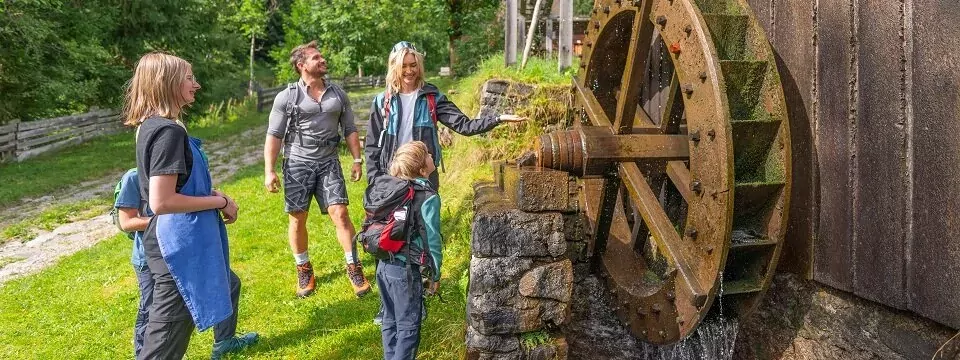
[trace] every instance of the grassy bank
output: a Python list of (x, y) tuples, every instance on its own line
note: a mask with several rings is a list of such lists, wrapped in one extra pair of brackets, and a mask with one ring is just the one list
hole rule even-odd
[[(317, 294), (304, 300), (293, 297), (296, 280), (293, 262), (286, 240), (286, 216), (282, 211), (282, 195), (266, 193), (263, 189), (261, 165), (252, 165), (240, 171), (221, 187), (241, 205), (240, 220), (228, 227), (231, 241), (231, 264), (243, 282), (239, 326), (242, 331), (259, 331), (262, 336), (261, 343), (233, 359), (375, 359), (381, 356), (379, 328), (371, 322), (380, 304), (377, 291), (362, 299), (355, 299), (343, 270), (343, 255), (334, 239), (334, 228), (329, 219), (314, 211), (308, 225), (311, 246), (310, 253), (318, 279)], [(34, 359), (55, 358), (129, 358), (132, 351), (130, 342), (137, 301), (136, 279), (129, 263), (130, 240), (116, 236), (70, 257), (43, 272), (0, 285), (0, 358)], [(447, 171), (441, 175), (442, 227), (445, 244), (441, 286), (442, 303), (436, 296), (428, 301), (429, 315), (424, 325), (420, 353), (421, 359), (460, 359), (464, 353), (467, 270), (469, 265), (473, 191), (472, 183), (491, 179), (490, 159), (516, 156), (526, 145), (515, 145), (523, 138), (537, 133), (537, 121), (524, 125), (504, 125), (488, 136), (456, 137), (453, 145), (443, 150)], [(455, 101), (477, 95), (473, 86), (488, 78), (505, 78), (493, 65), (486, 65), (485, 70), (454, 83), (440, 81), (441, 89), (456, 89)], [(193, 336), (187, 358), (195, 359), (208, 357), (213, 335), (208, 332)], [(363, 213), (360, 199), (366, 183), (348, 183), (351, 215), (355, 224), (360, 222)], [(371, 257), (363, 255), (366, 272), (371, 280), (374, 268)], [(349, 166), (349, 156), (343, 153), (341, 163)]]

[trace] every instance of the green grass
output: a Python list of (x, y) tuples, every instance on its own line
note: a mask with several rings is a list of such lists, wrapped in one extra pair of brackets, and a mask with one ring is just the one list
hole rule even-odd
[[(237, 358), (270, 358), (369, 359), (380, 357), (379, 330), (371, 321), (379, 306), (377, 293), (359, 300), (354, 297), (342, 269), (342, 253), (334, 239), (334, 229), (328, 218), (314, 214), (309, 223), (311, 254), (318, 280), (317, 295), (300, 301), (294, 298), (295, 273), (285, 234), (286, 224), (281, 195), (265, 193), (262, 188), (262, 165), (252, 165), (242, 170), (221, 188), (242, 206), (240, 221), (228, 227), (231, 240), (231, 263), (243, 282), (239, 327), (244, 331), (253, 330), (262, 333), (262, 343)], [(128, 261), (130, 241), (123, 236), (116, 236), (98, 245), (69, 257), (53, 267), (38, 274), (12, 281), (0, 287), (0, 358), (125, 358), (130, 350), (130, 335), (138, 297), (135, 276)], [(429, 301), (430, 315), (424, 326), (421, 355), (425, 359), (457, 359), (463, 351), (465, 296), (458, 280), (468, 266), (472, 191), (469, 186), (451, 186), (441, 191), (444, 197), (443, 226), (446, 241), (444, 273), (441, 290), (445, 303), (434, 298)], [(360, 200), (365, 184), (362, 180), (348, 185), (353, 223), (359, 223), (363, 214)], [(210, 352), (212, 339), (209, 332), (194, 336), (187, 358), (202, 358)], [(454, 184), (463, 178), (473, 178), (480, 169), (445, 176), (444, 184)], [(368, 275), (372, 280), (373, 264), (369, 256), (363, 256)], [(350, 163), (345, 155), (343, 164)]]
[[(264, 192), (262, 182), (262, 164), (255, 164), (241, 170), (220, 187), (241, 205), (240, 220), (228, 227), (231, 245), (231, 264), (243, 282), (239, 323), (239, 331), (259, 331), (262, 337), (259, 344), (232, 358), (237, 359), (373, 359), (381, 357), (379, 328), (371, 322), (380, 304), (377, 291), (362, 299), (355, 299), (343, 270), (343, 255), (334, 237), (334, 228), (329, 219), (315, 211), (309, 220), (310, 254), (318, 278), (316, 295), (305, 299), (294, 299), (295, 271), (286, 236), (287, 219), (283, 211), (282, 195)], [(60, 358), (74, 359), (129, 358), (132, 351), (131, 337), (138, 297), (136, 279), (129, 262), (130, 241), (122, 235), (117, 235), (95, 246), (68, 257), (44, 271), (0, 285), (0, 358), (33, 359)], [(445, 302), (435, 297), (428, 300), (429, 316), (423, 326), (420, 359), (459, 359), (464, 357), (465, 318), (474, 182), (492, 179), (490, 160), (515, 156), (522, 147), (515, 143), (536, 131), (506, 128), (501, 135), (457, 137), (454, 145), (443, 150), (447, 171), (441, 175), (442, 223), (445, 245), (440, 292)], [(188, 359), (207, 358), (211, 349), (212, 333), (206, 332), (193, 337), (188, 352)], [(360, 200), (366, 183), (348, 183), (351, 218), (358, 225), (363, 214)], [(447, 84), (462, 94), (470, 90), (463, 85), (476, 80), (472, 76), (456, 84)], [(374, 267), (370, 256), (362, 255), (367, 275), (372, 281)], [(351, 165), (347, 153), (341, 153), (343, 165)], [(541, 340), (535, 336), (530, 339), (534, 343)]]

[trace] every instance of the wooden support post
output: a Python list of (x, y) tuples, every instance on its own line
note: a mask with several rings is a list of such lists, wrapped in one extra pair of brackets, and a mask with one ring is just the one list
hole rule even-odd
[(505, 62), (506, 66), (511, 66), (515, 64), (517, 59), (517, 15), (518, 10), (517, 3), (518, 0), (506, 0), (505, 32)]
[(526, 65), (533, 40), (539, 17), (542, 0), (537, 0), (534, 6), (534, 10), (532, 18), (531, 18), (529, 30), (527, 32), (523, 55), (521, 65), (522, 70)]
[(572, 63), (573, 43), (573, 32), (572, 28), (573, 22), (573, 0), (556, 0), (561, 1), (560, 10), (560, 14), (558, 54), (559, 54), (558, 68), (561, 72), (570, 67)]
[(549, 60), (553, 55), (553, 42), (555, 38), (553, 27), (553, 19), (548, 16), (545, 20), (545, 46), (546, 56)]

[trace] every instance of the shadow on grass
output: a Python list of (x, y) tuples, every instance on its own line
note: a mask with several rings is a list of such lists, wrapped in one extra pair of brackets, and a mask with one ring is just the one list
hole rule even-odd
[[(321, 353), (309, 353), (310, 358), (336, 359), (356, 357), (369, 358), (371, 353), (380, 354), (381, 350), (379, 341), (380, 335), (379, 328), (373, 325), (372, 320), (379, 306), (379, 301), (368, 301), (367, 297), (378, 297), (377, 293), (370, 293), (364, 299), (356, 300), (352, 299), (338, 302), (331, 305), (314, 308), (309, 314), (309, 318), (302, 326), (288, 330), (275, 336), (264, 336), (257, 345), (244, 352), (245, 355), (277, 355), (275, 351), (301, 347), (299, 346), (328, 336), (335, 331), (339, 336), (331, 341), (344, 344), (339, 346), (324, 346)], [(358, 313), (358, 309), (369, 316), (345, 316), (343, 314)], [(308, 352), (316, 347), (307, 346)], [(378, 339), (373, 344), (370, 339)], [(362, 326), (368, 322), (371, 326)], [(322, 296), (321, 293), (313, 296)]]

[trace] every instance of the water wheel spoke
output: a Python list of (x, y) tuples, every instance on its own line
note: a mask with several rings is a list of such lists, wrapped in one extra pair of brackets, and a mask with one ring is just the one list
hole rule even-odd
[(634, 117), (634, 124), (631, 132), (635, 134), (658, 134), (662, 133), (660, 126), (654, 123), (647, 111), (638, 105)]
[(584, 104), (584, 109), (594, 126), (604, 126), (608, 127), (612, 126), (610, 121), (602, 109), (602, 108), (595, 95), (588, 89), (581, 85), (580, 80), (575, 76), (573, 82), (575, 90), (574, 94), (577, 98), (580, 104)]
[(679, 80), (677, 74), (674, 72), (667, 91), (667, 99), (665, 103), (665, 107), (662, 112), (659, 123), (659, 128), (661, 133), (666, 132), (671, 121), (676, 104), (676, 101), (682, 99), (679, 95)]
[(617, 201), (620, 185), (620, 179), (616, 177), (611, 177), (603, 180), (603, 184), (598, 208), (599, 212), (597, 216), (597, 220), (595, 230), (594, 246), (596, 253), (603, 253), (606, 248), (608, 239), (610, 235), (612, 222), (616, 211)]
[(613, 129), (615, 133), (630, 133), (634, 124), (635, 116), (640, 100), (642, 86), (646, 73), (647, 61), (649, 57), (653, 31), (653, 24), (648, 20), (652, 1), (644, 1), (636, 13), (633, 24), (639, 24), (636, 31), (632, 33), (627, 52), (626, 62), (620, 85), (615, 121)]
[(690, 172), (686, 165), (681, 161), (671, 161), (667, 163), (667, 174), (670, 179), (685, 201), (689, 204), (693, 198), (693, 195), (690, 188), (691, 177)]
[(680, 236), (638, 167), (635, 163), (621, 163), (619, 167), (620, 173), (631, 199), (638, 209), (651, 234), (664, 255), (677, 270), (684, 283), (689, 287), (689, 291), (692, 295), (697, 296), (705, 294), (696, 274), (693, 263), (689, 261), (689, 257), (684, 254)]

